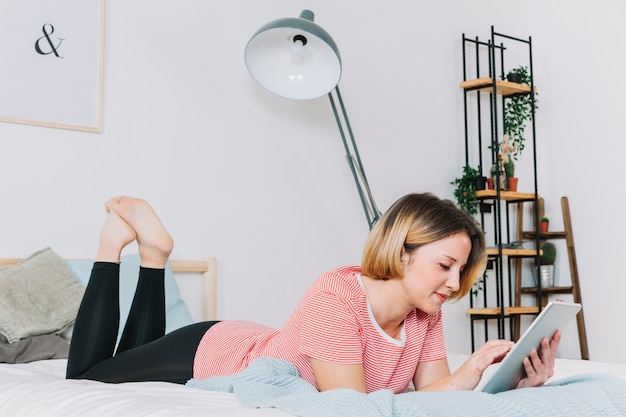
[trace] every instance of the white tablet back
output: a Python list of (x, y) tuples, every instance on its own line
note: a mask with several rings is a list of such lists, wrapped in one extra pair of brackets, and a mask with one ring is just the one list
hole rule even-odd
[(537, 317), (499, 365), (496, 371), (488, 377), (484, 385), (479, 390), (484, 392), (495, 393), (512, 389), (524, 375), (522, 360), (526, 357), (528, 357), (532, 349), (539, 348), (541, 340), (545, 337), (551, 338), (557, 330), (562, 330), (576, 315), (581, 308), (581, 304), (557, 301), (553, 301), (548, 304)]

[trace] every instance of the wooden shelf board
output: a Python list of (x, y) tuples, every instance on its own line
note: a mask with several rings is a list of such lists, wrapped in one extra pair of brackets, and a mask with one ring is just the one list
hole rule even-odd
[[(543, 294), (570, 294), (573, 290), (573, 286), (564, 286), (560, 287), (550, 287), (542, 288), (541, 290)], [(537, 293), (538, 289), (537, 287), (521, 287), (521, 293), (526, 294), (533, 294)]]
[[(537, 255), (537, 249), (511, 248), (503, 248), (502, 251), (503, 256), (516, 257), (531, 257)], [(488, 256), (498, 256), (499, 254), (498, 248), (489, 247), (486, 251)], [(540, 255), (542, 254), (540, 250)]]
[[(534, 201), (535, 197), (535, 193), (528, 193), (508, 191), (500, 191), (500, 200), (507, 201), (514, 201), (512, 202), (521, 201)], [(480, 190), (476, 192), (477, 198), (482, 200), (489, 199), (497, 199), (497, 190)]]
[[(539, 313), (539, 308), (535, 306), (515, 306), (511, 307), (504, 307), (504, 316), (527, 314), (535, 314)], [(466, 311), (467, 314), (472, 315), (497, 316), (501, 315), (501, 308), (497, 307), (491, 308), (468, 308)]]
[[(538, 237), (542, 240), (555, 239), (563, 239), (567, 237), (567, 233), (564, 231), (554, 231), (552, 232), (540, 232)], [(534, 239), (536, 235), (536, 231), (525, 231), (521, 233), (524, 239)]]
[[(529, 94), (531, 90), (530, 86), (523, 84), (515, 83), (503, 80), (496, 80), (496, 93), (504, 96), (508, 96), (518, 94)], [(493, 92), (493, 78), (485, 77), (483, 78), (479, 78), (472, 80), (464, 81), (460, 83), (460, 87), (467, 91), (471, 91), (475, 90), (487, 92)]]

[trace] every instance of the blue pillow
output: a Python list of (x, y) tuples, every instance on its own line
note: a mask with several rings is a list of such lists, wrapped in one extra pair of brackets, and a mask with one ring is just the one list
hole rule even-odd
[[(166, 333), (167, 333), (194, 322), (188, 309), (184, 301), (180, 295), (179, 289), (168, 261), (165, 271), (165, 292), (166, 314)], [(120, 278), (120, 294), (119, 298), (120, 306), (120, 329), (118, 335), (119, 340), (127, 318), (138, 281), (139, 263), (139, 254), (129, 254), (121, 257)], [(65, 260), (66, 264), (74, 274), (78, 282), (86, 286), (89, 280), (94, 260)]]

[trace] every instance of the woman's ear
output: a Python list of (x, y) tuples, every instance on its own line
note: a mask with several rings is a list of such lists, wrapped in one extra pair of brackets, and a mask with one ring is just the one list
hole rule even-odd
[(400, 258), (401, 265), (403, 268), (409, 264), (411, 260), (411, 255), (403, 248), (401, 252), (401, 260)]

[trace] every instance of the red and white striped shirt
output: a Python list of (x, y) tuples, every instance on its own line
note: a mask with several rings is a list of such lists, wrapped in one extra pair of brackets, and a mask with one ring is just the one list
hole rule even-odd
[(223, 321), (216, 324), (207, 331), (199, 344), (194, 361), (194, 378), (199, 379), (236, 373), (245, 369), (252, 360), (262, 357), (272, 357), (292, 362), (304, 379), (317, 387), (308, 357), (343, 364), (363, 364), (367, 393), (386, 388), (398, 393), (405, 392), (414, 375), (418, 362), (439, 360), (446, 357), (440, 310), (437, 314), (430, 315), (416, 309), (406, 317), (401, 340), (393, 339), (382, 331), (372, 316), (360, 278), (361, 269), (357, 267), (341, 267), (325, 273), (311, 286), (287, 321), (280, 330), (245, 321)]

